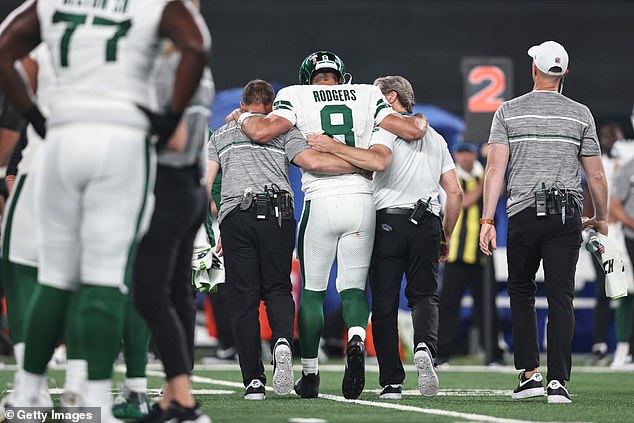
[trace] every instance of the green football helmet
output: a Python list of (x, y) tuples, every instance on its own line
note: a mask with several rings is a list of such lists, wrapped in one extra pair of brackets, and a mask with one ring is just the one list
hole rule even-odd
[(315, 51), (305, 58), (300, 66), (299, 73), (299, 81), (300, 85), (310, 85), (314, 74), (325, 69), (333, 71), (339, 75), (339, 83), (343, 85), (346, 74), (344, 62), (335, 54), (328, 51)]

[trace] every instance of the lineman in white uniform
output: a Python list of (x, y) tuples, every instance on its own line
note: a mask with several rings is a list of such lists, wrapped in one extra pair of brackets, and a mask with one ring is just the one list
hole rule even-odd
[[(370, 181), (358, 174), (329, 176), (303, 171), (302, 189), (305, 193), (305, 202), (298, 237), (298, 249), (304, 286), (299, 311), (299, 333), (303, 372), (295, 390), (303, 397), (317, 397), (319, 389), (319, 381), (317, 353), (324, 322), (323, 305), (331, 265), (336, 257), (338, 265), (337, 289), (342, 298), (344, 319), (348, 328), (348, 345), (346, 349), (346, 369), (342, 385), (345, 398), (357, 398), (363, 390), (365, 379), (364, 365), (365, 333), (369, 312), (365, 289), (374, 238), (374, 208)], [(238, 120), (246, 134), (255, 142), (267, 142), (295, 125), (304, 135), (323, 132), (350, 146), (367, 150), (373, 127), (381, 126), (409, 139), (421, 138), (427, 123), (423, 118), (407, 118), (395, 113), (386, 101), (378, 88), (365, 84), (343, 84), (348, 75), (340, 58), (331, 52), (319, 51), (308, 56), (300, 67), (300, 86), (292, 86), (281, 89), (276, 98), (273, 112), (266, 117), (253, 117), (245, 112)]]
[(197, 86), (204, 64), (209, 35), (195, 12), (180, 1), (156, 0), (93, 2), (53, 0), (25, 2), (9, 19), (0, 38), (0, 86), (18, 110), (23, 113), (42, 136), (47, 126), (38, 108), (32, 102), (13, 65), (14, 60), (23, 56), (43, 40), (51, 52), (56, 76), (56, 86), (52, 96), (48, 135), (42, 153), (42, 165), (36, 181), (36, 216), (40, 230), (38, 286), (30, 303), (26, 324), (25, 360), (12, 405), (35, 406), (40, 404), (36, 394), (46, 377), (45, 370), (54, 346), (64, 328), (69, 304), (75, 304), (68, 319), (70, 336), (82, 342), (78, 347), (88, 360), (88, 380), (83, 391), (86, 406), (101, 406), (102, 422), (111, 420), (110, 380), (113, 360), (120, 344), (124, 303), (136, 244), (146, 228), (152, 208), (151, 190), (154, 178), (154, 153), (147, 136), (148, 119), (137, 106), (148, 106), (148, 75), (158, 53), (161, 36), (167, 36), (184, 49), (180, 85), (175, 87), (170, 109), (159, 132), (159, 141), (165, 141), (174, 130), (187, 102)]
[[(22, 157), (17, 167), (17, 173), (2, 221), (2, 252), (3, 256), (2, 271), (7, 300), (8, 320), (17, 366), (22, 367), (24, 360), (25, 336), (24, 319), (28, 302), (33, 294), (37, 281), (38, 258), (37, 253), (39, 236), (35, 216), (35, 181), (39, 164), (39, 154), (43, 141), (30, 124), (27, 128), (27, 142), (22, 152)], [(48, 47), (42, 43), (30, 53), (27, 60), (31, 61), (27, 69), (37, 69), (37, 100), (43, 111), (48, 116), (50, 96), (55, 80)], [(41, 388), (42, 401), (52, 406), (52, 401), (48, 392), (48, 384), (44, 383)], [(19, 372), (14, 377), (18, 378)]]

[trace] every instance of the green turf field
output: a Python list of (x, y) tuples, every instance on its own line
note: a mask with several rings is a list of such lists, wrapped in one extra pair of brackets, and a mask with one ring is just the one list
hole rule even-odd
[[(516, 371), (509, 367), (452, 366), (438, 372), (441, 386), (438, 397), (424, 398), (418, 394), (414, 369), (408, 365), (403, 399), (398, 401), (378, 400), (378, 373), (375, 365), (368, 365), (366, 389), (357, 401), (344, 400), (341, 391), (342, 363), (321, 366), (321, 397), (317, 399), (301, 399), (294, 395), (279, 398), (270, 390), (265, 401), (244, 401), (239, 369), (234, 365), (225, 366), (199, 365), (195, 371), (194, 386), (198, 400), (215, 423), (232, 422), (288, 422), (292, 423), (377, 422), (528, 422), (634, 422), (634, 372), (618, 372), (603, 368), (573, 368), (573, 379), (568, 385), (573, 400), (573, 404), (546, 404), (546, 398), (519, 401), (510, 399), (510, 393), (516, 382)], [(149, 371), (149, 385), (156, 393), (161, 386), (160, 367), (154, 366)], [(63, 386), (63, 371), (50, 371), (50, 386), (54, 393)], [(13, 371), (12, 367), (0, 370), (0, 384), (9, 387)], [(122, 381), (121, 369), (117, 370), (117, 380)], [(271, 378), (271, 369), (267, 366), (267, 377)]]

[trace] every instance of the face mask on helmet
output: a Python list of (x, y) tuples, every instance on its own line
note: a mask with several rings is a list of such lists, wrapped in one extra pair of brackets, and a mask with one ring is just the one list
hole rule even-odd
[(351, 80), (351, 76), (345, 72), (345, 66), (343, 62), (336, 54), (326, 51), (316, 51), (318, 52), (311, 53), (302, 63), (299, 70), (299, 81), (300, 85), (310, 85), (313, 77), (317, 72), (331, 71), (338, 75), (338, 82), (341, 84), (345, 83), (346, 75), (350, 76), (348, 82)]

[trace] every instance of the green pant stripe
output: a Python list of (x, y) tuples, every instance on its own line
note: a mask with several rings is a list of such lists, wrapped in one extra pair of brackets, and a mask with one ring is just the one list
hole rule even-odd
[(4, 229), (2, 251), (3, 269), (7, 269), (7, 265), (9, 261), (10, 247), (10, 243), (12, 231), (12, 223), (16, 207), (27, 176), (28, 175), (20, 175), (12, 195), (7, 213), (7, 217)]
[(147, 199), (150, 187), (150, 154), (151, 150), (150, 139), (146, 137), (145, 144), (145, 185), (143, 191), (144, 195), (139, 212), (137, 216), (134, 239), (130, 246), (126, 266), (124, 280), (125, 285), (129, 287), (131, 285), (134, 261), (138, 247), (141, 238), (139, 234), (141, 224), (147, 204)]
[(302, 286), (305, 287), (305, 276), (304, 253), (304, 237), (309, 217), (311, 200), (307, 200), (304, 204), (304, 208), (300, 224), (298, 238), (298, 254), (300, 262), (300, 269), (302, 280)]

